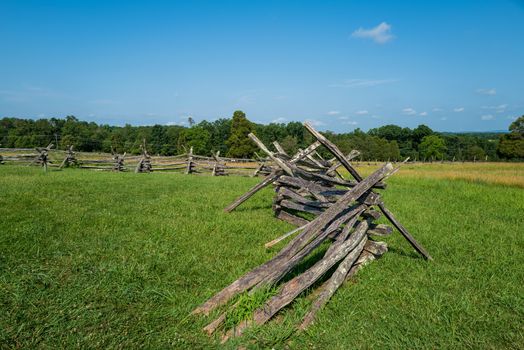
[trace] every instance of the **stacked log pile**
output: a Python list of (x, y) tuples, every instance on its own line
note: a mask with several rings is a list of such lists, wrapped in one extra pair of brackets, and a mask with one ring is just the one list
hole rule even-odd
[(125, 171), (127, 170), (124, 164), (125, 162), (126, 151), (125, 153), (121, 155), (117, 153), (113, 152), (113, 165), (112, 170), (115, 172), (120, 172)]
[(145, 138), (140, 146), (142, 156), (138, 162), (136, 167), (135, 169), (135, 173), (144, 172), (150, 173), (152, 170), (151, 158), (148, 152), (147, 151)]
[(60, 168), (67, 167), (78, 166), (78, 161), (76, 158), (75, 152), (73, 150), (73, 145), (69, 145), (66, 152), (66, 155), (63, 161), (59, 167)]
[(30, 165), (36, 164), (41, 166), (44, 170), (46, 173), (48, 168), (49, 163), (53, 163), (52, 162), (49, 158), (49, 153), (51, 149), (55, 146), (51, 143), (46, 147), (38, 147), (34, 149), (39, 153)]
[(214, 160), (215, 158), (215, 163), (213, 166), (212, 172), (212, 176), (224, 176), (228, 175), (225, 170), (225, 164), (220, 158), (220, 151), (218, 151), (214, 154), (213, 155)]
[[(278, 286), (278, 291), (248, 318), (224, 333), (223, 340), (240, 335), (249, 327), (264, 324), (327, 273), (331, 273), (328, 279), (321, 285), (309, 311), (298, 328), (305, 329), (314, 321), (315, 315), (345, 281), (353, 277), (359, 269), (367, 263), (383, 255), (387, 250), (387, 244), (375, 239), (391, 234), (394, 230), (389, 226), (375, 223), (383, 214), (422, 256), (431, 261), (431, 257), (426, 251), (397, 220), (385, 206), (380, 195), (374, 190), (386, 188), (384, 180), (398, 170), (388, 162), (365, 179), (351, 166), (350, 158), (358, 154), (356, 151), (345, 157), (337, 147), (306, 123), (305, 128), (318, 140), (312, 145), (291, 158), (276, 144), (277, 153), (273, 153), (254, 136), (249, 135), (277, 166), (263, 181), (234, 202), (226, 211), (231, 211), (260, 189), (271, 183), (275, 184), (276, 192), (274, 207), (277, 216), (300, 227), (265, 245), (270, 247), (292, 236), (297, 235), (269, 261), (255, 268), (235, 281), (194, 310), (193, 314), (208, 314), (213, 310), (228, 303), (236, 296), (242, 293), (254, 293), (258, 290), (276, 285), (296, 271), (296, 267), (311, 257), (325, 241), (330, 243), (324, 253), (323, 257), (306, 270)], [(231, 306), (204, 329), (210, 335), (223, 326), (230, 311), (237, 307), (238, 303)], [(315, 155), (315, 149), (322, 144), (334, 155), (334, 160), (326, 161)], [(354, 177), (351, 181), (341, 178), (336, 171), (341, 165)]]

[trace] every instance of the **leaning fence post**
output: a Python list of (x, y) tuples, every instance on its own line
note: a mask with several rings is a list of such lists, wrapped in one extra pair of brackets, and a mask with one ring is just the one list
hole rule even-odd
[(184, 173), (189, 174), (193, 173), (192, 172), (193, 162), (193, 147), (190, 147), (190, 150), (188, 156), (186, 172)]

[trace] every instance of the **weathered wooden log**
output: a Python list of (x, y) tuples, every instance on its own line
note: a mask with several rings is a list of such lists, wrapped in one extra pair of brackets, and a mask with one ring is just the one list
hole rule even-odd
[[(327, 175), (333, 175), (342, 164), (342, 163), (335, 158), (335, 162), (334, 160), (332, 167), (331, 165), (326, 172)], [(357, 150), (352, 150), (345, 158), (348, 160), (346, 161), (350, 161), (360, 155), (360, 152)]]
[(380, 212), (370, 208), (365, 213), (364, 211), (363, 216), (364, 218), (368, 218), (374, 220), (378, 220), (381, 216), (382, 215)]
[(342, 152), (338, 148), (338, 147), (331, 142), (321, 134), (312, 127), (309, 123), (305, 122), (304, 125), (307, 130), (321, 143), (329, 150), (357, 181), (362, 181), (362, 178), (349, 162)]
[(294, 163), (315, 151), (317, 148), (321, 146), (321, 143), (317, 141), (316, 141), (305, 149), (303, 150), (301, 150), (291, 158), (290, 162)]
[(308, 223), (301, 226), (292, 230), (281, 236), (269, 242), (264, 245), (265, 248), (269, 248), (277, 244), (283, 240), (289, 237), (303, 229), (310, 223), (308, 221)]
[(190, 147), (190, 150), (188, 155), (186, 171), (185, 173), (187, 174), (191, 174), (193, 170), (193, 147)]
[(321, 215), (317, 216), (309, 226), (304, 230), (300, 240), (296, 242), (292, 246), (288, 248), (290, 251), (295, 252), (303, 248), (304, 244), (316, 235), (330, 222), (351, 203), (358, 199), (385, 176), (393, 169), (392, 163), (387, 163), (365, 179), (359, 183), (344, 195)]
[(368, 231), (368, 235), (381, 236), (386, 236), (390, 235), (393, 231), (392, 227), (384, 224), (373, 224)]
[(281, 219), (279, 220), (285, 221), (295, 226), (303, 226), (309, 223), (309, 221), (305, 219), (292, 214), (287, 212), (288, 211), (278, 209), (277, 211), (276, 209), (276, 218)]
[(335, 250), (316, 263), (306, 271), (284, 284), (277, 295), (273, 296), (264, 306), (254, 312), (252, 320), (244, 321), (229, 334), (231, 335), (238, 336), (242, 334), (245, 329), (253, 324), (261, 325), (268, 321), (272, 317), (280, 310), (287, 305), (303, 291), (310, 286), (332, 267), (342, 259), (346, 257), (352, 250), (357, 249), (361, 250), (364, 246), (366, 241), (364, 239), (367, 226), (367, 221), (363, 221), (351, 236)]
[[(338, 178), (326, 175), (321, 174), (317, 174), (305, 171), (301, 169), (296, 169), (295, 171), (296, 175), (304, 179), (312, 181), (320, 181), (326, 183), (348, 187), (354, 187), (358, 182), (352, 181), (348, 181)], [(375, 188), (386, 189), (386, 184), (382, 182), (378, 182), (374, 187)]]
[[(328, 238), (332, 238), (340, 235), (340, 226), (344, 224), (350, 225), (352, 227), (355, 221), (354, 217), (359, 215), (366, 208), (363, 204), (356, 207), (348, 208), (324, 230), (301, 250), (295, 254), (288, 254), (288, 259), (274, 265), (272, 271), (269, 271), (268, 275), (260, 281), (258, 287), (275, 284), (289, 272), (314, 250)], [(284, 248), (281, 252), (285, 252)], [(295, 240), (299, 238), (298, 236)]]
[(288, 188), (284, 187), (279, 187), (277, 191), (277, 197), (285, 198), (290, 199), (296, 202), (304, 205), (316, 207), (321, 208), (326, 208), (330, 206), (330, 203), (324, 202), (316, 201), (306, 198), (302, 195)]
[(269, 156), (283, 171), (292, 176), (293, 176), (293, 173), (290, 167), (283, 161), (279, 158), (274, 155), (274, 153), (269, 150), (253, 133), (248, 134), (248, 135), (251, 140), (257, 144), (257, 146)]
[(162, 171), (180, 170), (186, 170), (187, 168), (187, 166), (185, 165), (177, 167), (155, 167), (154, 170), (155, 172)]
[(275, 147), (275, 148), (280, 154), (287, 155), (286, 151), (284, 150), (280, 144), (276, 141), (274, 141), (273, 144)]
[(323, 212), (322, 208), (320, 208), (316, 206), (311, 206), (298, 203), (284, 199), (279, 202), (280, 206), (284, 208), (290, 209), (312, 214), (315, 215), (319, 215)]
[(304, 318), (303, 321), (299, 327), (299, 329), (304, 330), (314, 321), (316, 314), (329, 300), (333, 296), (335, 292), (343, 283), (349, 271), (362, 252), (367, 241), (365, 237), (359, 246), (348, 254), (339, 265), (336, 270), (330, 278), (330, 279), (323, 284), (320, 292), (309, 311)]
[[(369, 251), (381, 252), (385, 253), (387, 250), (387, 244), (384, 242), (379, 242), (368, 240), (364, 248), (359, 257), (350, 270), (347, 275), (345, 279), (346, 282), (350, 280), (360, 269), (372, 261), (379, 258), (382, 255), (380, 254), (375, 255)], [(380, 244), (381, 248), (374, 247)]]
[(405, 228), (394, 216), (385, 206), (384, 203), (379, 203), (379, 207), (385, 216), (397, 229), (403, 236), (412, 246), (414, 249), (428, 260), (434, 260), (429, 254), (414, 238)]
[(282, 171), (277, 170), (272, 173), (266, 177), (263, 181), (256, 185), (247, 192), (235, 200), (235, 201), (223, 210), (226, 212), (230, 212), (233, 210), (261, 189), (267, 186), (272, 183), (276, 180), (282, 175)]

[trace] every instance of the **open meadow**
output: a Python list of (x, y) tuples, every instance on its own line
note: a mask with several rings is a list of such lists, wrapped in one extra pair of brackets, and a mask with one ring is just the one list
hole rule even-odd
[[(242, 274), (272, 257), (285, 243), (267, 251), (263, 244), (290, 230), (292, 226), (273, 217), (271, 206), (273, 193), (268, 187), (229, 215), (222, 210), (261, 178), (196, 176), (170, 173), (143, 174), (99, 172), (75, 169), (44, 172), (38, 167), (0, 165), (0, 348), (239, 348), (343, 349), (360, 348), (450, 348), (516, 349), (524, 346), (524, 164), (513, 163), (437, 164), (407, 164), (389, 180), (384, 199), (388, 206), (435, 259), (432, 263), (422, 259), (397, 232), (386, 238), (390, 250), (384, 257), (360, 271), (354, 280), (341, 287), (318, 315), (317, 321), (306, 332), (298, 333), (295, 328), (309, 308), (309, 290), (264, 326), (251, 329), (243, 336), (221, 345), (219, 335), (209, 338), (201, 330), (218, 312), (206, 317), (189, 315), (192, 310)], [(376, 166), (361, 164), (357, 169), (367, 176)]]

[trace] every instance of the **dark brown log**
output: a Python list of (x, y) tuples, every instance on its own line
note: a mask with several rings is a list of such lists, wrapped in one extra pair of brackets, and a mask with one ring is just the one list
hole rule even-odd
[(261, 182), (255, 186), (247, 192), (235, 200), (235, 201), (223, 210), (226, 212), (230, 212), (233, 210), (261, 189), (267, 186), (275, 181), (282, 175), (282, 171), (274, 171), (269, 175)]
[(412, 246), (415, 250), (428, 260), (434, 260), (429, 254), (414, 238), (394, 216), (385, 206), (384, 203), (379, 203), (379, 207), (385, 216), (397, 229)]

